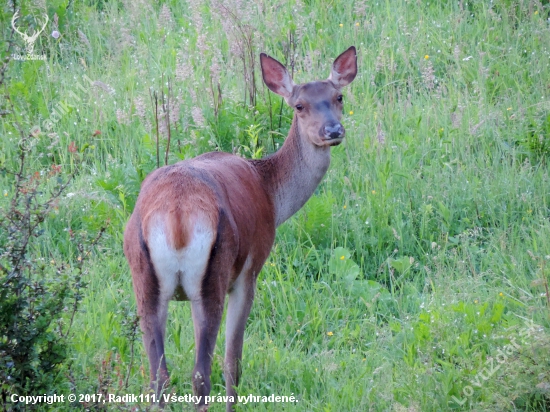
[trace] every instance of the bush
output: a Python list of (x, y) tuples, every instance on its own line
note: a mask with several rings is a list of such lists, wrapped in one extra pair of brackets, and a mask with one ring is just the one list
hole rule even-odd
[(40, 257), (39, 246), (44, 233), (42, 226), (51, 214), (63, 192), (68, 186), (73, 176), (61, 178), (61, 166), (52, 165), (49, 171), (29, 171), (29, 160), (31, 156), (33, 136), (25, 133), (15, 118), (14, 124), (20, 135), (18, 160), (12, 170), (8, 167), (0, 167), (3, 178), (13, 177), (12, 189), (5, 192), (0, 215), (0, 393), (4, 406), (11, 394), (28, 395), (48, 393), (53, 390), (55, 381), (60, 377), (60, 372), (69, 359), (70, 330), (74, 315), (78, 309), (85, 283), (82, 279), (84, 272), (83, 264), (91, 249), (98, 241), (105, 228), (103, 227), (92, 241), (78, 240), (71, 232), (71, 237), (76, 245), (74, 256), (69, 256), (66, 262), (57, 263), (53, 260)]

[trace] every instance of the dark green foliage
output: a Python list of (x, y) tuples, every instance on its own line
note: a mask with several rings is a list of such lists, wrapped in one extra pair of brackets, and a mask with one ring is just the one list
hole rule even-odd
[(546, 160), (550, 154), (550, 114), (545, 113), (538, 118), (532, 119), (530, 127), (529, 127), (526, 139), (524, 143), (533, 155), (538, 159)]
[[(28, 159), (34, 154), (30, 142), (32, 135), (26, 135), (15, 118), (15, 130), (20, 132), (18, 167), (13, 170), (1, 168), (4, 177), (12, 175), (13, 181), (10, 190), (5, 192), (0, 215), (0, 395), (4, 404), (9, 394), (48, 394), (56, 392), (56, 384), (60, 385), (66, 379), (58, 375), (68, 363), (70, 354), (70, 330), (74, 316), (79, 306), (86, 283), (82, 279), (83, 273), (83, 263), (104, 229), (100, 230), (96, 239), (85, 243), (71, 233), (71, 237), (76, 246), (66, 262), (57, 264), (41, 254), (37, 248), (45, 232), (43, 227), (73, 176), (64, 179), (60, 178), (61, 168), (55, 166), (47, 173), (29, 170)], [(24, 408), (18, 403), (11, 407), (17, 409)]]

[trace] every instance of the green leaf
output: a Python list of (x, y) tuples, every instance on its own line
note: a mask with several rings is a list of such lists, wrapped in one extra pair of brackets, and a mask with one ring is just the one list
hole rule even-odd
[(402, 257), (398, 259), (389, 259), (390, 266), (397, 270), (399, 274), (403, 274), (409, 270), (415, 261), (413, 257), (405, 256)]
[(360, 269), (358, 265), (351, 259), (351, 255), (350, 251), (346, 249), (341, 247), (337, 247), (333, 252), (333, 254), (329, 261), (329, 273), (336, 275), (336, 280), (343, 280), (347, 282), (351, 282), (357, 279), (360, 273)]

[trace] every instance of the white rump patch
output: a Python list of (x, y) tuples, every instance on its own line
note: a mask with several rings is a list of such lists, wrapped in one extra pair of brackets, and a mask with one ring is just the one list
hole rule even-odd
[(189, 243), (184, 248), (177, 250), (169, 245), (163, 222), (159, 219), (150, 232), (148, 243), (153, 264), (159, 281), (160, 295), (159, 303), (164, 306), (173, 296), (177, 286), (181, 285), (189, 300), (194, 301), (200, 298), (201, 283), (205, 272), (214, 239), (213, 229), (204, 221), (196, 218)]

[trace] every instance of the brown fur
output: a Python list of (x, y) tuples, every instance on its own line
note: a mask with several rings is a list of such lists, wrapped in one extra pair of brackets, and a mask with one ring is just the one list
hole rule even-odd
[[(194, 394), (204, 398), (197, 408), (205, 412), (204, 396), (210, 394), (210, 378), (212, 357), (224, 306), (225, 296), (229, 294), (227, 321), (225, 372), (228, 395), (236, 397), (235, 388), (238, 384), (245, 324), (252, 304), (257, 276), (269, 254), (275, 238), (275, 228), (299, 210), (312, 194), (328, 169), (330, 162), (330, 146), (340, 144), (345, 134), (340, 123), (342, 108), (340, 89), (354, 78), (357, 70), (355, 51), (353, 46), (336, 59), (329, 80), (295, 85), (282, 64), (264, 54), (261, 55), (262, 73), (269, 88), (282, 95), (291, 106), (302, 105), (297, 110), (284, 146), (276, 153), (262, 160), (246, 160), (226, 153), (214, 152), (153, 171), (143, 182), (140, 194), (124, 235), (124, 251), (131, 269), (141, 327), (150, 364), (151, 385), (159, 394), (168, 383), (169, 377), (164, 354), (164, 341), (168, 298), (189, 299), (182, 285), (178, 283), (172, 293), (172, 281), (180, 282), (177, 274), (158, 273), (153, 262), (151, 247), (162, 250), (164, 243), (149, 243), (154, 230), (156, 240), (160, 233), (172, 251), (184, 251), (192, 243), (196, 228), (215, 235), (210, 244), (199, 244), (206, 249), (201, 257), (206, 266), (200, 279), (200, 295), (191, 297), (196, 347), (196, 362), (192, 377)], [(232, 411), (233, 403), (228, 402), (227, 410)]]

